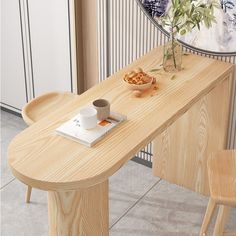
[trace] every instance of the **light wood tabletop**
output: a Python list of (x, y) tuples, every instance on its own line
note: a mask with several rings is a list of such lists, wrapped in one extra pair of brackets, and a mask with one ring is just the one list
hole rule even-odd
[[(231, 64), (195, 55), (183, 55), (183, 62), (184, 69), (174, 75), (163, 71), (151, 72), (151, 70), (159, 67), (162, 62), (162, 48), (158, 47), (107, 79), (60, 108), (48, 111), (48, 115), (22, 132), (13, 139), (8, 150), (8, 163), (14, 175), (23, 182), (33, 187), (49, 191), (49, 213), (50, 235), (67, 235), (70, 229), (70, 223), (74, 225), (74, 235), (108, 235), (108, 185), (107, 180), (142, 148), (163, 132), (190, 109), (195, 104), (227, 79), (226, 93), (230, 94), (230, 78), (232, 78), (233, 68)], [(55, 129), (78, 113), (81, 107), (92, 105), (92, 101), (99, 98), (107, 99), (111, 104), (111, 110), (127, 115), (127, 121), (122, 124), (111, 132), (101, 141), (91, 148), (57, 135)], [(156, 77), (158, 84), (158, 90), (145, 93), (142, 97), (136, 97), (127, 89), (122, 80), (124, 75), (140, 66), (145, 72)], [(67, 227), (63, 224), (65, 215), (65, 206), (73, 206), (72, 214), (66, 213), (71, 220), (66, 221)], [(85, 223), (75, 223), (73, 215), (81, 213), (77, 220), (86, 219)], [(82, 202), (80, 207), (76, 210), (73, 205), (78, 205), (78, 198)], [(224, 100), (224, 105), (228, 106), (228, 100)], [(223, 129), (227, 129), (225, 118)], [(91, 205), (95, 213), (91, 213)]]

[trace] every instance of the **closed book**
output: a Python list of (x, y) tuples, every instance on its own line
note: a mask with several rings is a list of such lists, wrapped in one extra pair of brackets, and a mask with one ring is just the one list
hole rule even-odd
[(65, 137), (73, 140), (85, 145), (89, 147), (91, 147), (94, 145), (103, 138), (106, 134), (110, 132), (116, 127), (120, 124), (127, 119), (125, 115), (119, 114), (120, 113), (111, 112), (110, 116), (105, 120), (97, 122), (97, 126), (95, 128), (87, 130), (80, 127), (79, 116), (80, 115), (77, 115), (68, 121), (66, 122), (56, 129), (57, 134), (61, 135)]

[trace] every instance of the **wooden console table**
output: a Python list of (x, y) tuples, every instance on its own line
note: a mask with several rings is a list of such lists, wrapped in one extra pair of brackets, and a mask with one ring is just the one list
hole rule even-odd
[[(48, 116), (28, 128), (15, 137), (8, 148), (8, 162), (14, 175), (24, 183), (33, 187), (48, 191), (49, 231), (50, 235), (66, 236), (71, 235), (104, 236), (108, 235), (108, 179), (143, 147), (155, 139), (154, 144), (155, 149), (153, 163), (154, 174), (173, 182), (207, 195), (208, 191), (208, 184), (206, 170), (206, 161), (209, 153), (225, 147), (227, 130), (229, 103), (233, 66), (230, 64), (194, 55), (184, 56), (183, 60), (184, 70), (177, 73), (174, 80), (172, 74), (157, 75), (159, 88), (154, 95), (147, 94), (142, 98), (136, 98), (123, 86), (122, 78), (127, 72), (139, 66), (147, 72), (161, 64), (162, 58), (162, 48), (157, 48), (101, 83), (86, 92), (66, 105), (54, 111), (50, 111)], [(128, 120), (112, 132), (103, 140), (91, 148), (85, 146), (57, 135), (55, 129), (76, 114), (81, 107), (89, 104), (97, 98), (105, 98), (111, 102), (113, 110), (127, 115)]]

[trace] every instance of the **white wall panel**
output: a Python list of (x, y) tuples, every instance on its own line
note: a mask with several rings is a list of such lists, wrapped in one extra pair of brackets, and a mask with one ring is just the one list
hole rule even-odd
[(71, 69), (70, 46), (69, 15), (68, 17), (69, 9), (69, 0), (26, 0), (26, 6), (28, 10), (29, 37), (31, 50), (32, 70), (32, 82), (34, 90), (34, 96), (37, 96), (43, 93), (51, 91), (71, 91), (72, 82), (71, 79)]
[(1, 100), (2, 106), (11, 107), (12, 110), (20, 110), (27, 101), (27, 93), (25, 79), (24, 54), (21, 33), (21, 17), (19, 9), (20, 9), (20, 5), (18, 0), (2, 0), (1, 3)]

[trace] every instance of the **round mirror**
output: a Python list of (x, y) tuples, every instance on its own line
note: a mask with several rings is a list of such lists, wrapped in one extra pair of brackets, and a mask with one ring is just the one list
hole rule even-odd
[[(214, 14), (216, 18), (217, 23), (214, 23), (212, 27), (209, 29), (201, 25), (201, 29), (194, 28), (191, 32), (183, 36), (178, 36), (179, 41), (187, 47), (192, 49), (206, 53), (217, 54), (232, 55), (236, 55), (236, 0), (218, 0), (221, 8), (215, 10)], [(170, 0), (137, 0), (140, 6), (149, 19), (153, 21), (156, 26), (164, 33), (169, 36), (169, 32), (160, 25), (158, 23), (159, 18), (166, 13), (172, 1)]]

